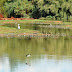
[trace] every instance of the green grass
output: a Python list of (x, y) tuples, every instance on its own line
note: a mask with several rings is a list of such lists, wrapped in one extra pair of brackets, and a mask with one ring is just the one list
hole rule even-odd
[[(67, 26), (72, 28), (72, 22), (61, 22), (49, 20), (50, 21), (46, 20), (43, 20), (36, 19), (32, 20), (0, 20), (0, 24), (4, 24), (11, 23), (9, 24), (13, 23), (17, 23), (15, 22), (24, 24), (29, 23), (40, 23), (53, 24), (64, 24), (65, 27), (67, 27)], [(31, 33), (35, 32), (35, 30), (23, 29), (18, 30), (18, 29), (11, 27), (11, 28), (4, 26), (0, 26), (0, 34), (4, 34), (13, 33), (17, 34), (22, 33)]]
[(0, 34), (4, 34), (13, 33), (17, 34), (24, 33), (33, 33), (38, 31), (26, 29), (18, 29), (11, 27), (11, 28), (4, 26), (0, 26)]
[(40, 23), (53, 24), (72, 24), (72, 22), (60, 22), (56, 21), (58, 22), (51, 20), (43, 20), (36, 19), (32, 20), (0, 20), (0, 24), (13, 23), (17, 23), (15, 22), (20, 23)]
[(33, 20), (0, 20), (0, 24), (4, 23), (2, 24), (9, 23), (17, 23), (15, 22), (20, 23), (45, 23), (49, 24), (50, 23), (55, 23), (51, 20), (47, 21), (49, 20), (43, 20), (35, 19)]

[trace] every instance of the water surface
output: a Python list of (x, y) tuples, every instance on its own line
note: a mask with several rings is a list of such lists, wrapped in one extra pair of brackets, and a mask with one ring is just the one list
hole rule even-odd
[[(0, 72), (45, 72), (43, 71), (48, 72), (72, 72), (72, 67), (71, 69), (72, 65), (72, 46), (71, 42), (72, 44), (72, 39), (61, 38), (57, 39), (49, 38), (32, 38), (30, 39), (26, 38), (28, 39), (24, 38), (0, 38)], [(26, 56), (27, 54), (31, 54), (31, 55), (28, 59)]]
[[(49, 38), (49, 37), (44, 38), (40, 37), (42, 38), (39, 37), (35, 38), (37, 37), (33, 38), (23, 37), (18, 38), (14, 37), (13, 38), (9, 38), (3, 37), (5, 38), (0, 38), (0, 72), (72, 72), (72, 42), (71, 33), (72, 31), (69, 29), (52, 28), (45, 27), (41, 27), (38, 25), (25, 25), (20, 27), (24, 29), (25, 28), (27, 28), (33, 30), (37, 30), (43, 33), (48, 33), (52, 34), (51, 33), (55, 35), (57, 34), (61, 34), (63, 33), (67, 35), (65, 36), (59, 36), (58, 38), (54, 37)], [(31, 56), (30, 57), (26, 57), (27, 54), (31, 54)], [(18, 27), (14, 25), (13, 27), (17, 28)]]

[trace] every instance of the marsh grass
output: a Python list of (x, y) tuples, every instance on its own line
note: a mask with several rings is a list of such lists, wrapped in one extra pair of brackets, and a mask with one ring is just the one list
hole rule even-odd
[[(49, 23), (54, 24), (59, 22), (56, 22), (51, 20), (47, 21), (49, 20), (43, 20), (36, 19), (32, 20), (0, 20), (0, 24), (13, 23), (17, 23), (15, 22), (20, 23), (42, 23), (51, 24)], [(60, 24), (60, 21), (59, 23)]]
[(3, 24), (8, 24), (15, 23), (13, 24), (18, 23), (16, 24), (20, 23), (25, 24), (29, 23), (30, 25), (30, 23), (35, 24), (35, 23), (42, 24), (61, 24), (62, 25), (63, 23), (64, 27), (70, 27), (72, 30), (72, 22), (68, 22), (56, 21), (48, 20), (50, 21), (46, 20), (35, 19), (33, 20), (0, 20), (0, 35), (1, 34), (16, 33), (14, 34), (25, 33), (31, 33), (38, 32), (36, 30), (22, 29), (19, 30), (16, 28), (4, 26), (1, 26)]
[(47, 24), (72, 24), (72, 22), (65, 22), (59, 21), (49, 20), (45, 20), (36, 19), (32, 20), (0, 20), (0, 24), (4, 24), (11, 23), (24, 23), (22, 24), (28, 23), (32, 23), (33, 24), (37, 23), (44, 24), (42, 23)]
[(4, 26), (0, 26), (0, 34), (4, 34), (13, 33), (17, 34), (22, 33), (33, 33), (38, 31), (26, 29), (19, 29), (11, 27), (12, 28)]

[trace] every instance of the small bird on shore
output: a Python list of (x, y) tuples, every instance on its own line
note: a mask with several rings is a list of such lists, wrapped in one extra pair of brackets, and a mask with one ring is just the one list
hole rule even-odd
[(18, 24), (18, 29), (20, 29), (20, 24)]
[(32, 54), (27, 54), (26, 57), (30, 57), (31, 55)]

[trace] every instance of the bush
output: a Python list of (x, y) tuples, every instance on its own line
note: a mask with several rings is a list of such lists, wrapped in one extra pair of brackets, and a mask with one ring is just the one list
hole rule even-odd
[(46, 18), (44, 17), (42, 17), (38, 19), (42, 20), (46, 20)]
[(55, 17), (53, 16), (48, 16), (47, 15), (46, 20), (55, 20)]
[(31, 17), (27, 14), (24, 14), (24, 18), (29, 18)]

